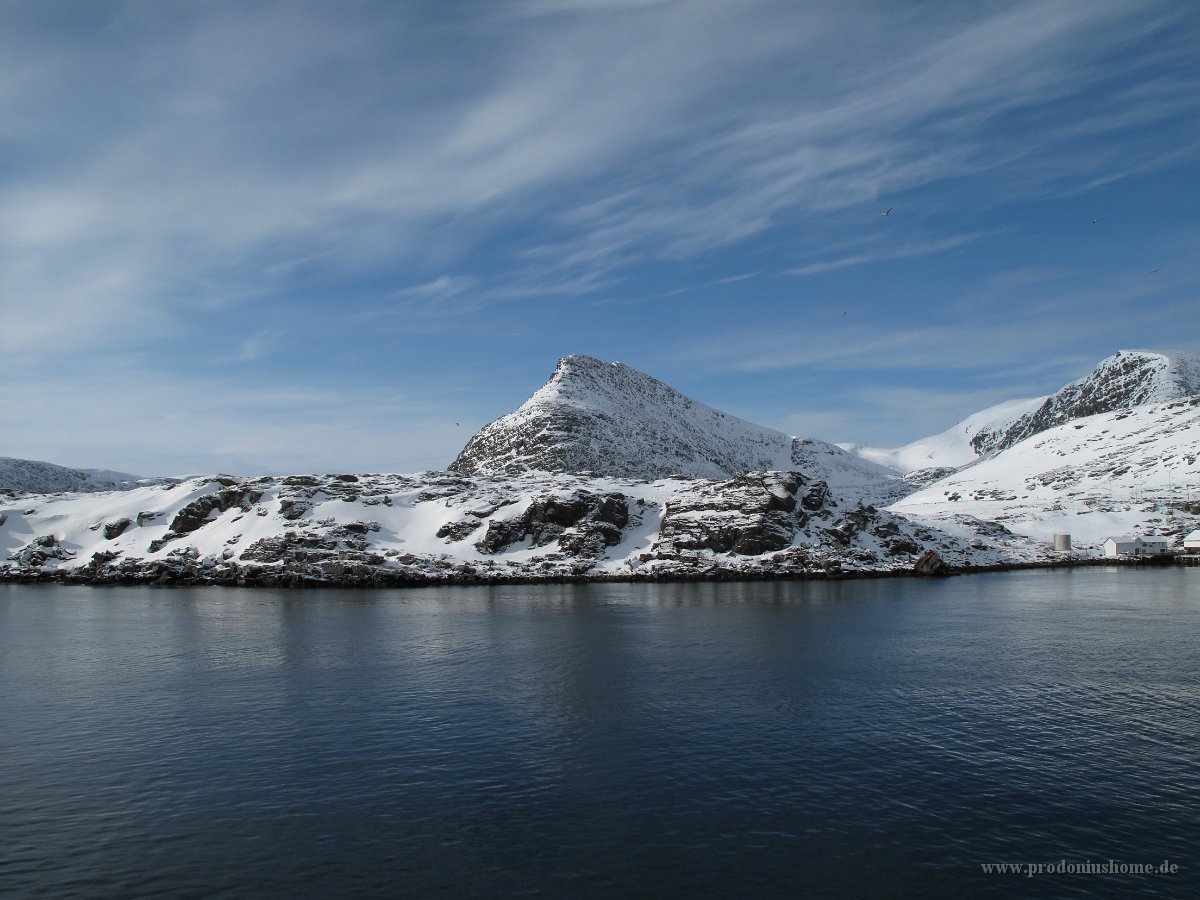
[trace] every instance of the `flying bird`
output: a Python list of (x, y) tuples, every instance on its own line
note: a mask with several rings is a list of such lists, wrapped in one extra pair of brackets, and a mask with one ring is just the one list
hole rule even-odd
[(1098, 219), (1094, 218), (1091, 221), (1093, 225), (1098, 223)]
[(893, 210), (893, 207), (889, 207), (889, 208), (881, 213), (882, 216), (890, 216)]

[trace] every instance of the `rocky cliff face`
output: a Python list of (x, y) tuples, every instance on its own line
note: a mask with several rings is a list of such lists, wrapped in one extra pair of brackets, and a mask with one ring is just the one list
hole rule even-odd
[(1121, 351), (1101, 361), (1090, 375), (1066, 386), (1048, 398), (1036, 409), (1002, 428), (982, 430), (972, 438), (971, 444), (978, 454), (984, 455), (1011, 447), (1027, 438), (1076, 419), (1103, 413), (1170, 401), (1200, 394), (1200, 355), (1180, 352), (1166, 354), (1143, 351)]

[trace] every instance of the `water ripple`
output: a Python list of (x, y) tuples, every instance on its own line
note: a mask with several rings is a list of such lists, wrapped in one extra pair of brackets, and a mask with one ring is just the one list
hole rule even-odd
[[(1200, 692), (1197, 569), (1112, 579), (1099, 572), (1000, 575), (935, 582), (721, 585), (612, 585), (369, 592), (170, 591), (0, 586), (0, 888), (6, 896), (104, 897), (489, 896), (1129, 896), (1183, 896), (1194, 880), (1200, 836)], [(984, 875), (981, 862), (1105, 861), (1178, 863), (1184, 876)]]

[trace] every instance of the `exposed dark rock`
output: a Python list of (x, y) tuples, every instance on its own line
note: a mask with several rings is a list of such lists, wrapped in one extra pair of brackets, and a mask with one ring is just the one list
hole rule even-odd
[(104, 535), (106, 539), (112, 540), (121, 535), (133, 522), (127, 518), (123, 518), (104, 524)]
[(728, 482), (713, 484), (711, 488), (685, 500), (669, 503), (660, 527), (658, 551), (676, 557), (682, 551), (706, 550), (714, 552), (753, 556), (786, 548), (791, 545), (797, 526), (794, 492), (800, 487), (801, 479), (791, 474), (770, 473), (739, 476)]
[(215, 496), (203, 496), (193, 501), (179, 511), (170, 524), (170, 530), (179, 534), (189, 533), (199, 528), (209, 520), (211, 511), (220, 509)]
[(619, 493), (602, 496), (580, 491), (566, 497), (550, 495), (535, 498), (521, 515), (513, 519), (489, 521), (487, 532), (475, 545), (482, 553), (496, 553), (528, 537), (533, 547), (545, 546), (556, 540), (565, 540), (580, 553), (595, 555), (594, 551), (620, 542), (621, 530), (629, 521), (629, 511), (624, 495)]
[(154, 553), (158, 551), (167, 544), (183, 536), (169, 529), (163, 536), (150, 542), (149, 547), (149, 552)]
[(827, 484), (823, 481), (817, 481), (808, 490), (801, 501), (803, 508), (810, 511), (817, 511), (825, 504), (829, 496), (829, 492)]
[(60, 545), (55, 535), (49, 534), (36, 537), (10, 557), (22, 569), (37, 568), (52, 560), (71, 560), (75, 555), (74, 551)]
[(932, 549), (928, 549), (921, 556), (914, 565), (914, 570), (918, 575), (933, 576), (948, 575), (948, 569), (938, 553)]
[(306, 499), (295, 497), (281, 498), (279, 502), (279, 510), (280, 514), (285, 520), (292, 521), (300, 519), (311, 510), (312, 506), (311, 502)]
[(921, 552), (921, 547), (913, 541), (906, 538), (899, 538), (885, 542), (885, 546), (889, 554), (893, 556), (906, 555), (914, 555)]
[(449, 542), (455, 542), (463, 540), (479, 528), (481, 524), (480, 520), (462, 520), (446, 523), (437, 530), (436, 536), (440, 538), (449, 538)]

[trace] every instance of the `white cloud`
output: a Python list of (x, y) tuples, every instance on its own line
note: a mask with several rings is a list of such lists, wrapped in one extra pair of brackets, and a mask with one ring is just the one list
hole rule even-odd
[(787, 270), (781, 274), (797, 276), (806, 276), (848, 267), (882, 261), (902, 259), (941, 252), (955, 248), (985, 236), (987, 232), (978, 232), (970, 234), (952, 236), (943, 239), (920, 242), (907, 242), (897, 246), (893, 246), (809, 264), (793, 269)]

